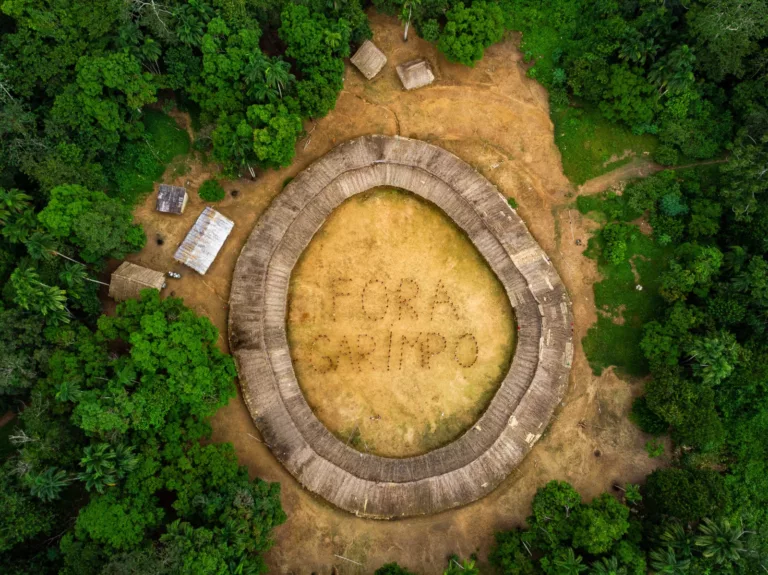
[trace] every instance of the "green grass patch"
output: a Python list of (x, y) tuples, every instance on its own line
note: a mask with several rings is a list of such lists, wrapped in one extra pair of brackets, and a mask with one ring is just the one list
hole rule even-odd
[(520, 47), (526, 61), (531, 61), (535, 64), (527, 71), (527, 75), (542, 82), (545, 86), (549, 86), (552, 80), (554, 69), (559, 65), (553, 60), (553, 55), (562, 43), (562, 37), (557, 31), (549, 27), (543, 26), (523, 34)]
[(604, 223), (612, 220), (628, 222), (638, 218), (641, 214), (629, 208), (629, 207), (622, 197), (611, 191), (607, 191), (602, 193), (583, 196), (579, 196), (576, 201), (576, 206), (580, 213), (587, 215), (599, 222)]
[(651, 134), (635, 135), (627, 128), (605, 119), (597, 109), (590, 107), (569, 107), (552, 109), (551, 115), (555, 129), (555, 142), (561, 152), (564, 173), (574, 185), (581, 185), (588, 180), (613, 170), (631, 161), (634, 156), (641, 157), (646, 151), (651, 158), (658, 144), (657, 138)]
[(109, 166), (113, 182), (112, 195), (121, 199), (130, 205), (134, 205), (146, 194), (152, 191), (154, 183), (160, 179), (168, 165), (176, 158), (184, 156), (189, 153), (190, 143), (187, 132), (179, 128), (174, 119), (158, 110), (146, 109), (144, 115), (145, 135), (143, 139), (127, 143), (122, 148), (115, 164)]
[[(671, 257), (673, 248), (658, 246), (651, 237), (643, 235), (638, 228), (627, 238), (627, 259), (619, 264), (609, 263), (602, 255), (601, 239), (598, 235), (590, 239), (585, 255), (597, 261), (602, 280), (594, 285), (595, 303), (599, 319), (588, 331), (582, 342), (586, 356), (595, 375), (600, 375), (605, 368), (614, 365), (619, 375), (638, 377), (648, 374), (648, 365), (640, 348), (643, 324), (657, 318), (665, 303), (658, 293), (660, 274)], [(642, 292), (635, 289), (638, 284), (643, 287)]]

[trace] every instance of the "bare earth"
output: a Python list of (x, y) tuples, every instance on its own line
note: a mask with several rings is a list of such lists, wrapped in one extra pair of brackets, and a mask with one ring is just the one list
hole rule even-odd
[(385, 456), (400, 457), (416, 455), (447, 444), (468, 429), (487, 407), (509, 367), (514, 347), (514, 325), (511, 308), (502, 286), (465, 234), (439, 208), (405, 192), (378, 188), (349, 199), (335, 211), (313, 239), (292, 274), (289, 296), (288, 335), (298, 381), (310, 406), (321, 421), (341, 439), (359, 450)]
[[(226, 349), (227, 298), (235, 261), (254, 224), (285, 181), (340, 142), (369, 133), (397, 134), (422, 139), (443, 147), (473, 165), (503, 192), (517, 200), (520, 214), (539, 243), (552, 259), (572, 297), (576, 348), (569, 389), (548, 430), (517, 470), (490, 495), (468, 506), (433, 516), (388, 522), (360, 519), (334, 508), (303, 490), (275, 459), (262, 441), (241, 399), (235, 399), (214, 418), (214, 441), (233, 441), (241, 462), (256, 476), (282, 483), (282, 503), (290, 519), (275, 531), (275, 547), (266, 555), (271, 572), (300, 574), (359, 573), (371, 573), (384, 562), (395, 561), (421, 574), (443, 572), (448, 554), (479, 552), (482, 567), (496, 531), (524, 523), (534, 491), (551, 479), (569, 480), (587, 500), (611, 488), (614, 482), (638, 482), (664, 459), (649, 459), (643, 447), (648, 439), (626, 419), (633, 397), (641, 393), (641, 385), (620, 380), (609, 369), (600, 377), (593, 376), (579, 342), (595, 319), (592, 284), (599, 279), (594, 262), (581, 256), (591, 229), (596, 225), (569, 207), (576, 194), (562, 172), (559, 152), (554, 143), (546, 90), (527, 77), (515, 35), (489, 49), (474, 69), (446, 62), (432, 46), (411, 34), (408, 43), (401, 42), (402, 30), (396, 19), (370, 14), (374, 40), (390, 59), (380, 75), (370, 83), (350, 66), (335, 111), (318, 121), (310, 139), (298, 142), (296, 161), (287, 169), (261, 174), (256, 181), (242, 179), (224, 184), (226, 189), (240, 192), (215, 205), (217, 209), (236, 222), (233, 232), (206, 276), (201, 276), (173, 261), (172, 255), (204, 205), (194, 192), (209, 174), (210, 167), (193, 164), (188, 175), (166, 180), (193, 190), (185, 215), (178, 217), (155, 214), (153, 195), (135, 213), (149, 235), (147, 248), (128, 259), (156, 269), (180, 271), (184, 279), (170, 281), (165, 293), (184, 297), (186, 304), (210, 318), (220, 329), (222, 349)], [(416, 57), (428, 58), (437, 78), (432, 86), (413, 92), (402, 91), (393, 66)], [(154, 241), (158, 234), (165, 240), (162, 246)]]

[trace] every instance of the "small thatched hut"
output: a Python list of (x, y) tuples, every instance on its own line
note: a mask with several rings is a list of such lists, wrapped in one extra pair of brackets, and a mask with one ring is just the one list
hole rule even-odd
[(122, 301), (128, 299), (138, 299), (142, 290), (151, 288), (159, 290), (165, 288), (165, 278), (163, 272), (156, 271), (125, 261), (112, 274), (109, 289), (109, 296), (118, 301)]
[(197, 220), (175, 253), (174, 258), (201, 274), (205, 274), (217, 255), (234, 226), (234, 222), (230, 220), (212, 208), (207, 206)]
[(352, 57), (351, 61), (365, 77), (369, 80), (373, 78), (379, 73), (386, 63), (387, 59), (383, 52), (370, 40), (366, 40)]
[(186, 188), (162, 184), (159, 187), (156, 206), (156, 210), (163, 213), (182, 214), (186, 206), (188, 198)]
[(425, 60), (414, 60), (398, 65), (396, 68), (397, 73), (403, 85), (406, 90), (411, 90), (423, 87), (431, 84), (434, 80), (434, 75), (431, 69), (429, 62)]

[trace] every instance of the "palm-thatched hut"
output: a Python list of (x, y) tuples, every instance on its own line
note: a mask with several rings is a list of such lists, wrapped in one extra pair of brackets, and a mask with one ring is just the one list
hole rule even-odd
[(186, 188), (162, 184), (159, 187), (156, 206), (156, 210), (163, 213), (182, 214), (186, 206), (188, 198)]
[(398, 65), (396, 68), (397, 73), (403, 85), (406, 90), (411, 90), (423, 87), (431, 84), (434, 80), (434, 75), (428, 60), (414, 60)]
[(234, 226), (234, 222), (230, 220), (212, 208), (207, 206), (197, 220), (174, 255), (175, 259), (201, 274), (205, 274), (217, 255)]
[(112, 274), (109, 289), (109, 296), (118, 301), (122, 301), (128, 299), (138, 299), (142, 290), (150, 288), (160, 290), (165, 287), (165, 278), (163, 272), (153, 270), (125, 261)]
[(386, 63), (387, 59), (383, 52), (370, 40), (366, 40), (352, 57), (351, 61), (365, 77), (369, 80), (373, 78), (379, 73)]

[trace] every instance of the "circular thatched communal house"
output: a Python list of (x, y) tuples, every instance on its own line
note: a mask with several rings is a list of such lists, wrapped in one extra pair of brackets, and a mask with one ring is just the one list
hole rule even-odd
[[(342, 143), (301, 173), (284, 189), (257, 223), (238, 260), (232, 284), (229, 336), (247, 406), (273, 453), (303, 486), (343, 509), (366, 517), (385, 518), (433, 513), (472, 502), (493, 490), (527, 454), (544, 430), (567, 385), (573, 350), (571, 307), (565, 288), (552, 264), (496, 188), (470, 166), (447, 151), (419, 140), (373, 135)], [(361, 453), (333, 436), (315, 417), (296, 380), (286, 333), (287, 292), (291, 273), (304, 249), (333, 210), (349, 197), (380, 185), (404, 189), (436, 204), (465, 231), (502, 283), (516, 314), (519, 337), (512, 364), (490, 405), (474, 426), (451, 444), (419, 456), (397, 459)]]

